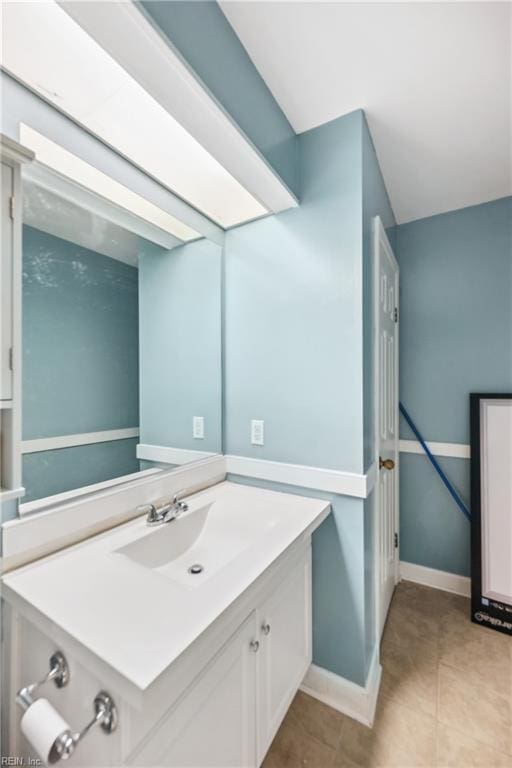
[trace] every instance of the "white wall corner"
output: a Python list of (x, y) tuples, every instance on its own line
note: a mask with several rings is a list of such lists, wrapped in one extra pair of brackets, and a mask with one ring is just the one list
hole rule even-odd
[(471, 593), (471, 578), (407, 562), (400, 561), (400, 575), (402, 579), (470, 598)]
[(338, 675), (313, 664), (309, 668), (301, 686), (302, 691), (346, 715), (371, 728), (373, 725), (381, 679), (382, 669), (379, 659), (378, 647), (376, 646), (372, 659), (365, 686), (360, 686)]

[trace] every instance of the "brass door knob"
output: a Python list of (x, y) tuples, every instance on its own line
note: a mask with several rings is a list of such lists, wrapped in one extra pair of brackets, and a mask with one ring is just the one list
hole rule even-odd
[(380, 456), (379, 458), (379, 469), (380, 469), (384, 468), (388, 470), (392, 470), (395, 468), (395, 464), (394, 460), (390, 459), (383, 460)]

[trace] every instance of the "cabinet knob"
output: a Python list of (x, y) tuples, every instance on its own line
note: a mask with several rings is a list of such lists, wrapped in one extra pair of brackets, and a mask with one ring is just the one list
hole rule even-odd
[(271, 628), (269, 623), (263, 623), (261, 627), (261, 630), (264, 635), (267, 636), (270, 634)]
[(258, 652), (260, 645), (259, 641), (255, 640), (252, 640), (250, 643), (250, 647), (253, 652)]

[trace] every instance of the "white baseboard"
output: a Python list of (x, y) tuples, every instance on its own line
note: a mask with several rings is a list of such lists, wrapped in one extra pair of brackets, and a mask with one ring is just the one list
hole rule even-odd
[(372, 661), (365, 686), (360, 686), (342, 677), (313, 664), (310, 667), (301, 686), (302, 691), (367, 726), (372, 727), (374, 719), (380, 685), (382, 669), (379, 661), (378, 648), (376, 648)]
[(471, 591), (471, 579), (467, 577), (402, 561), (400, 563), (400, 574), (402, 579), (456, 594), (466, 597), (470, 597)]

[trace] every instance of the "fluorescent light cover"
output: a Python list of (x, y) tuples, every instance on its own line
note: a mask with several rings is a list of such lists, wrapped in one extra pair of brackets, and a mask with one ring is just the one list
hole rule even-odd
[(56, 3), (44, 2), (3, 2), (3, 44), (2, 65), (15, 76), (164, 184), (181, 197), (225, 228), (264, 215), (268, 211), (141, 86)]
[(199, 238), (200, 234), (173, 216), (113, 179), (28, 126), (20, 123), (20, 142), (35, 152), (37, 161), (95, 193), (178, 238), (183, 241), (188, 241)]

